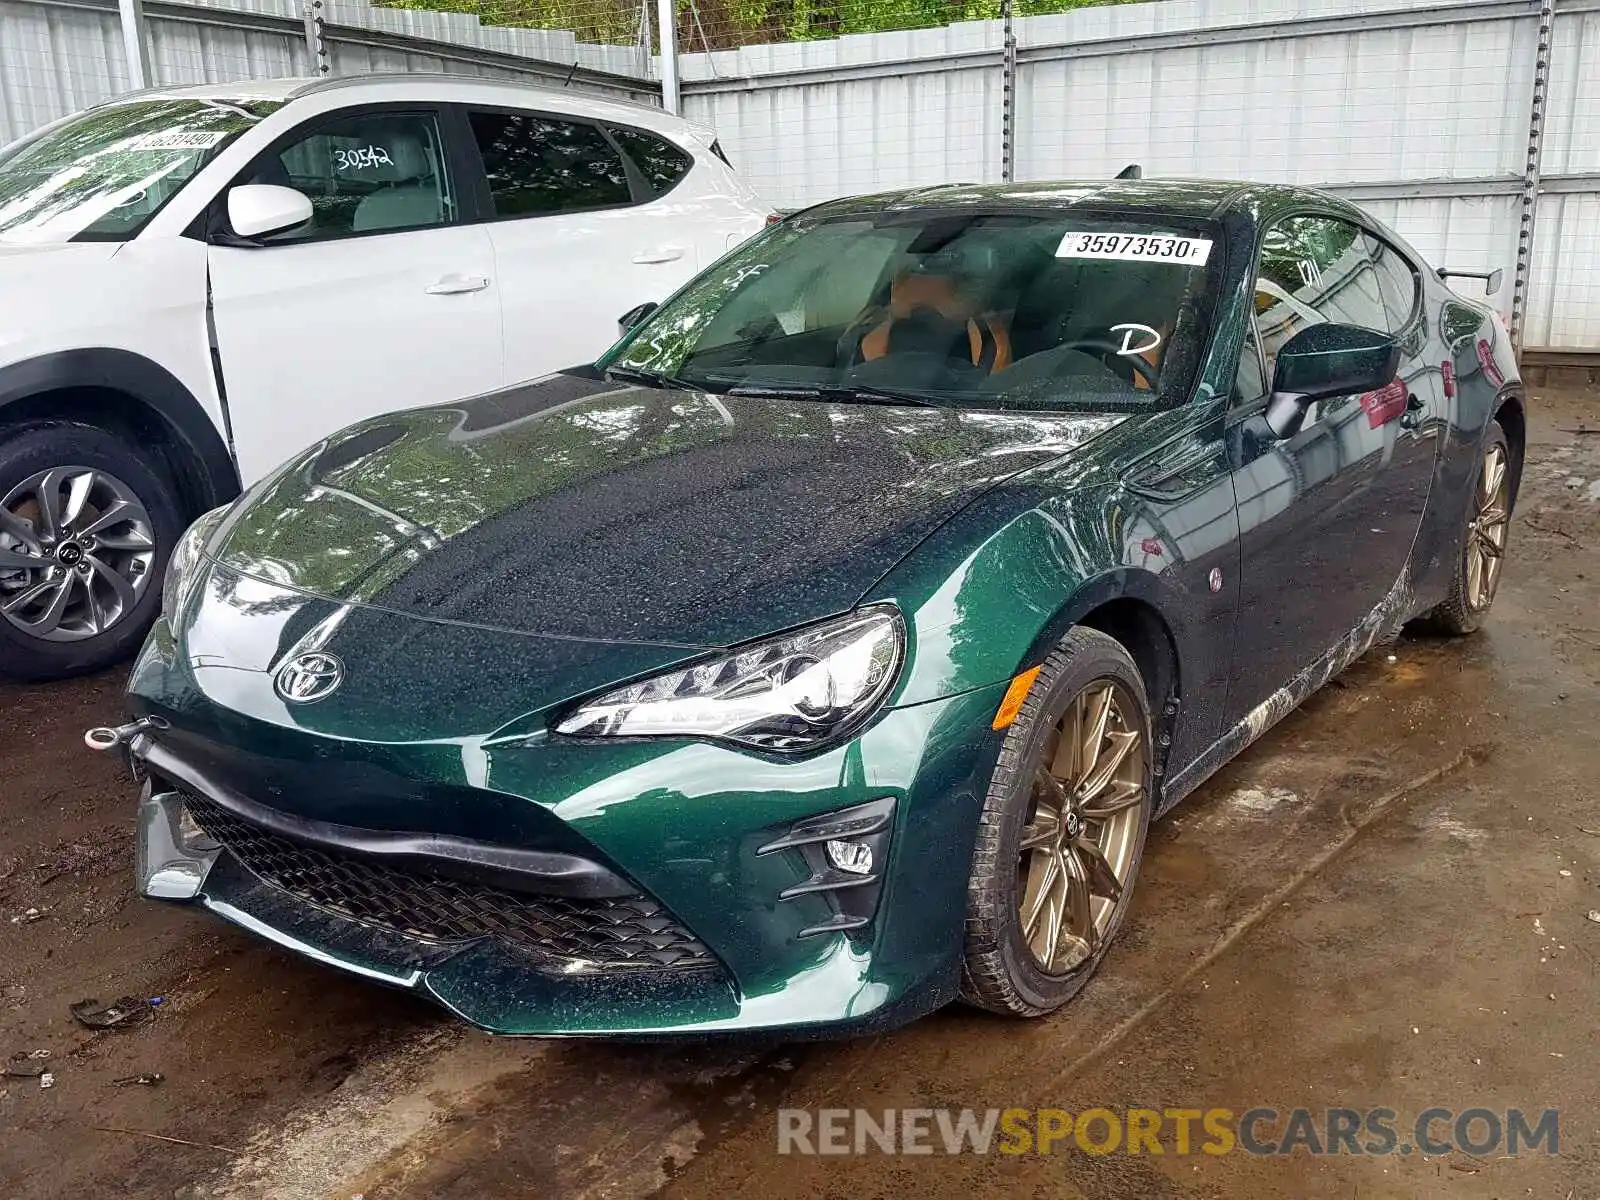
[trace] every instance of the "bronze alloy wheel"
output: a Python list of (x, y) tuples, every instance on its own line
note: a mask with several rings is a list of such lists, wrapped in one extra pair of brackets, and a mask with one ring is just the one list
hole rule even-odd
[(1480, 612), (1488, 608), (1493, 600), (1500, 577), (1510, 517), (1509, 490), (1510, 473), (1507, 449), (1503, 442), (1491, 441), (1485, 454), (1479, 479), (1475, 513), (1469, 523), (1466, 545), (1466, 599), (1473, 611)]
[(1145, 790), (1144, 755), (1139, 752), (1142, 733), (1126, 714), (1134, 711), (1132, 699), (1117, 682), (1101, 678), (1077, 694), (1054, 727), (1033, 778), (1028, 819), (1023, 830), (1018, 859), (1019, 914), (1023, 936), (1039, 967), (1052, 975), (1071, 971), (1090, 959), (1099, 948), (1126, 893), (1126, 885), (1141, 833), (1140, 809)]
[(1498, 419), (1486, 430), (1476, 483), (1465, 507), (1462, 547), (1445, 599), (1427, 614), (1430, 625), (1439, 632), (1455, 636), (1468, 634), (1479, 628), (1490, 610), (1501, 578), (1519, 472), (1520, 455), (1514, 448)]
[(1005, 732), (980, 814), (969, 880), (960, 991), (966, 1001), (993, 1012), (1036, 1017), (1059, 1008), (1087, 983), (1111, 946), (1130, 906), (1143, 846), (1154, 808), (1154, 773), (1146, 683), (1126, 646), (1099, 630), (1076, 626), (1032, 673), (1014, 719), (999, 715)]

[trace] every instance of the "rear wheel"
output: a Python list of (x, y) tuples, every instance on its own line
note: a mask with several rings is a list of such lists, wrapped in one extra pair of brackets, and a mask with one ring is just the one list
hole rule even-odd
[(1143, 682), (1135, 664), (1120, 644), (1095, 630), (1073, 629), (1045, 662), (1005, 740), (982, 813), (969, 886), (962, 996), (977, 1006), (1009, 1015), (1038, 1016), (1060, 1007), (1084, 985), (1101, 962), (1127, 912), (1152, 812), (1150, 720)]
[(175, 490), (165, 474), (109, 431), (75, 422), (49, 421), (23, 426), (0, 435), (0, 676), (15, 680), (54, 680), (104, 667), (129, 655), (152, 623), (160, 602), (161, 572), (183, 523)]
[(1480, 464), (1472, 502), (1463, 539), (1463, 548), (1447, 600), (1429, 613), (1431, 623), (1445, 633), (1459, 635), (1475, 632), (1488, 612), (1498, 589), (1505, 554), (1511, 513), (1512, 461), (1508, 439), (1498, 420), (1492, 424)]

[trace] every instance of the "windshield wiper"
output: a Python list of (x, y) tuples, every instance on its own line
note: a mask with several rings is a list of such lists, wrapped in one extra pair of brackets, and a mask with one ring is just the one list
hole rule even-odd
[(727, 395), (748, 397), (775, 397), (809, 399), (823, 401), (931, 408), (947, 407), (923, 395), (868, 385), (783, 385), (749, 384), (730, 388)]
[(870, 385), (851, 385), (837, 390), (859, 402), (931, 408), (948, 407), (924, 395)]
[(698, 391), (705, 390), (701, 386), (676, 376), (623, 366), (610, 366), (604, 372), (605, 378), (639, 384), (653, 388), (667, 390)]

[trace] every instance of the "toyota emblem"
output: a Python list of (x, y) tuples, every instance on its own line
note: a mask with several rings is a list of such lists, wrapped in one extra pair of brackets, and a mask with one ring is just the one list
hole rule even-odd
[(277, 694), (285, 700), (298, 703), (308, 703), (323, 699), (339, 687), (344, 677), (344, 666), (341, 660), (333, 654), (318, 651), (303, 653), (285, 662), (275, 674), (274, 683)]

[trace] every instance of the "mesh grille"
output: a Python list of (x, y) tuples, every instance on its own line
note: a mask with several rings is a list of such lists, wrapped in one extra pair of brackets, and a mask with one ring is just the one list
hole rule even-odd
[(254, 875), (303, 901), (347, 918), (433, 943), (465, 943), (491, 937), (557, 971), (579, 961), (599, 970), (677, 969), (714, 966), (709, 950), (649, 897), (578, 898), (526, 894), (477, 883), (444, 878), (379, 862), (363, 855), (315, 847), (272, 833), (204, 798), (186, 792), (185, 804), (197, 823)]

